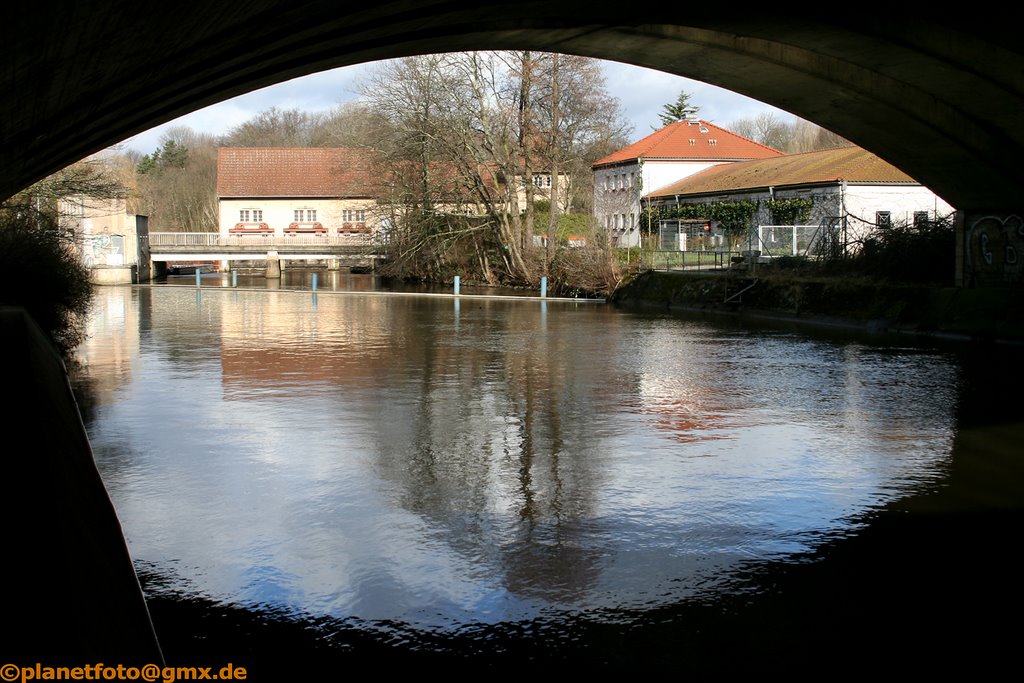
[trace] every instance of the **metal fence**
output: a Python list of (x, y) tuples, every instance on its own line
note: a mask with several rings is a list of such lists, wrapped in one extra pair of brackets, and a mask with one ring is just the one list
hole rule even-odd
[(773, 257), (790, 256), (799, 256), (820, 259), (841, 258), (845, 250), (845, 222), (842, 217), (826, 217), (817, 225), (759, 225), (755, 232), (751, 231), (749, 249), (760, 251), (763, 256)]
[(735, 264), (741, 263), (745, 260), (743, 252), (735, 251), (696, 251), (656, 250), (641, 252), (641, 262), (644, 269), (667, 271), (697, 271), (728, 270)]
[(776, 257), (781, 256), (795, 256), (806, 255), (808, 248), (813, 242), (819, 229), (818, 225), (759, 225), (757, 231), (757, 242), (753, 245), (753, 249), (759, 250), (763, 255)]

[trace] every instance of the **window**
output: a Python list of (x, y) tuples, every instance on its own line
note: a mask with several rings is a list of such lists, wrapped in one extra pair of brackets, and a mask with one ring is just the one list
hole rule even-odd
[(929, 211), (915, 211), (913, 214), (913, 223), (914, 227), (921, 227), (929, 223)]
[(551, 175), (534, 174), (533, 179), (533, 183), (536, 187), (541, 188), (551, 188)]
[(240, 214), (239, 221), (244, 223), (250, 221), (250, 210), (240, 210)]
[(880, 228), (892, 228), (891, 212), (887, 211), (876, 211), (876, 225)]
[(691, 146), (695, 146), (696, 144), (696, 139), (691, 138), (690, 140), (689, 138), (689, 145)]
[(304, 211), (301, 209), (296, 209), (293, 213), (294, 222), (301, 222), (303, 219)]
[(632, 229), (636, 227), (635, 218), (635, 214), (630, 212), (629, 217), (629, 225), (630, 229)]
[(709, 146), (716, 146), (717, 144), (717, 139), (708, 139), (708, 142)]
[(614, 214), (614, 228), (615, 230), (619, 230), (621, 225), (620, 220), (620, 214)]
[(294, 222), (316, 222), (316, 209), (295, 209), (293, 213), (294, 218)]
[(253, 209), (252, 212), (253, 222), (263, 222), (263, 214), (262, 210), (257, 209)]
[(606, 191), (610, 190), (609, 189), (609, 178), (607, 174), (606, 173), (603, 177), (603, 189)]

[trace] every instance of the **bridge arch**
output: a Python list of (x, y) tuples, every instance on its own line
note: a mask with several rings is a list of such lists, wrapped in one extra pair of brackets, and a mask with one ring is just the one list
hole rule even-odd
[(320, 0), (304, 3), (261, 0), (235, 5), (202, 2), (144, 5), (126, 0), (73, 2), (56, 15), (45, 5), (27, 5), (5, 26), (4, 97), (0, 107), (0, 196), (7, 196), (46, 174), (128, 136), (201, 107), (264, 86), (332, 67), (426, 52), (478, 49), (525, 48), (581, 54), (627, 62), (710, 82), (765, 101), (838, 132), (907, 171), (960, 209), (1013, 211), (1024, 179), (1024, 55), (1010, 23), (984, 13), (925, 17), (888, 8), (885, 17), (861, 18), (834, 6), (800, 10), (746, 10), (742, 13), (688, 6), (654, 10), (623, 6), (611, 17), (588, 1), (566, 0), (556, 3), (481, 0), (470, 7), (450, 0), (401, 0), (362, 4)]

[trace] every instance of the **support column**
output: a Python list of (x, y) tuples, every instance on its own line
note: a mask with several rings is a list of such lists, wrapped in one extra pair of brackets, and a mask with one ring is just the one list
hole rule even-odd
[(957, 217), (957, 284), (969, 287), (1021, 287), (1024, 283), (1024, 211), (992, 210), (968, 210), (959, 211)]
[(281, 263), (277, 251), (272, 251), (267, 253), (265, 276), (268, 279), (281, 279)]
[(221, 260), (220, 265), (220, 272), (227, 273), (231, 271), (230, 265), (230, 261), (225, 259), (226, 260)]
[(340, 259), (334, 258), (327, 260), (328, 271), (338, 271), (341, 267), (340, 263)]

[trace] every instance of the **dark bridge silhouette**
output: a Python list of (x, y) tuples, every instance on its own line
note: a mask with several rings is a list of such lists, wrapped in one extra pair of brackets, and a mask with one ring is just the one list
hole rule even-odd
[(714, 83), (778, 106), (829, 128), (897, 165), (961, 210), (961, 259), (972, 280), (1020, 281), (1024, 231), (1018, 216), (1024, 177), (1024, 54), (1016, 21), (974, 5), (971, 12), (914, 11), (889, 7), (883, 12), (854, 12), (819, 3), (809, 8), (721, 9), (692, 4), (654, 8), (623, 4), (611, 16), (582, 0), (551, 2), (484, 0), (474, 2), (395, 0), (366, 4), (319, 0), (297, 3), (279, 1), (148, 3), (88, 0), (52, 8), (47, 3), (21, 4), (0, 29), (4, 46), (0, 111), (0, 197), (7, 196), (67, 164), (140, 131), (206, 105), (277, 82), (332, 67), (419, 53), (477, 49), (523, 48), (581, 54), (633, 63)]
[(772, 104), (832, 129), (902, 168), (962, 210), (1011, 211), (1021, 205), (1019, 188), (1024, 184), (1024, 57), (1015, 21), (1001, 21), (989, 12), (867, 13), (863, 17), (824, 6), (798, 12), (775, 8), (737, 12), (690, 5), (663, 9), (622, 6), (612, 19), (583, 1), (544, 2), (484, 0), (474, 3), (399, 0), (367, 3), (253, 1), (245, 3), (143, 3), (115, 0), (64, 4), (57, 13), (45, 4), (23, 4), (2, 28), (4, 47), (0, 117), (0, 196), (6, 196), (62, 166), (135, 133), (205, 105), (279, 81), (336, 66), (418, 53), (468, 49), (525, 48), (583, 54), (638, 64), (714, 83)]
[[(198, 108), (264, 86), (331, 67), (412, 54), (454, 50), (520, 48), (581, 54), (633, 63), (714, 83), (772, 104), (827, 127), (899, 166), (961, 210), (962, 255), (969, 271), (996, 281), (1020, 280), (1024, 171), (1024, 50), (1019, 22), (975, 4), (949, 12), (936, 7), (914, 13), (821, 3), (799, 12), (776, 6), (754, 9), (686, 3), (662, 4), (661, 8), (622, 3), (611, 12), (589, 1), (478, 0), (474, 2), (390, 0), (375, 2), (250, 0), (246, 2), (83, 0), (63, 3), (16, 3), (1, 22), (0, 199), (8, 196), (61, 167), (138, 132)], [(58, 652), (70, 663), (158, 658), (120, 533), (97, 476), (58, 361), (31, 350), (44, 346), (21, 313), (11, 313), (20, 335), (0, 335), (15, 370), (9, 384), (25, 389), (3, 423), (10, 433), (34, 426), (34, 453), (52, 454), (56, 466), (35, 457), (15, 457), (5, 504), (8, 547), (17, 549), (8, 583), (17, 595), (6, 607), (18, 620), (14, 645), (25, 662)], [(96, 590), (119, 571), (121, 594)], [(32, 358), (46, 367), (31, 374), (22, 358)], [(82, 524), (54, 537), (68, 518)], [(91, 574), (82, 570), (86, 555), (94, 560)], [(51, 417), (57, 409), (68, 417), (62, 423)]]

